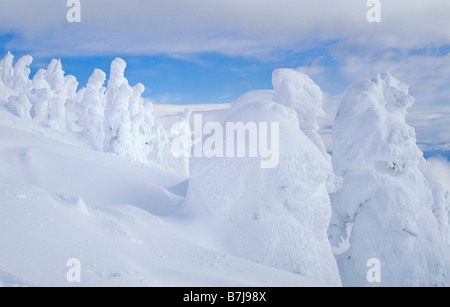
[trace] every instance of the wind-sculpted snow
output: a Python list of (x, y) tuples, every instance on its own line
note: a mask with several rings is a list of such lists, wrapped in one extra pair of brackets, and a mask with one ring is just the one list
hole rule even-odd
[(349, 238), (350, 249), (338, 257), (341, 275), (344, 285), (370, 285), (366, 275), (369, 269), (367, 261), (376, 257), (381, 263), (381, 283), (371, 285), (392, 286), (440, 286), (444, 284), (444, 227), (439, 228), (439, 221), (444, 222), (441, 210), (433, 210), (435, 206), (431, 186), (419, 169), (419, 163), (423, 162), (422, 153), (417, 146), (414, 129), (405, 122), (406, 109), (415, 101), (408, 94), (408, 87), (388, 74), (376, 75), (372, 80), (356, 82), (348, 88), (343, 97), (333, 130), (334, 151), (333, 156), (333, 166), (338, 175), (343, 176), (343, 188), (338, 194), (334, 195), (332, 224), (330, 230), (331, 239), (334, 244), (347, 237), (347, 224), (353, 225)]
[[(259, 160), (252, 158), (205, 158), (192, 160), (190, 171), (191, 176), (188, 194), (183, 213), (192, 219), (191, 223), (202, 229), (199, 235), (205, 240), (234, 255), (314, 278), (330, 285), (341, 285), (335, 260), (326, 235), (331, 215), (330, 201), (327, 192), (327, 180), (331, 171), (331, 163), (326, 159), (321, 150), (305, 134), (300, 128), (299, 115), (294, 109), (270, 100), (272, 91), (258, 91), (245, 94), (233, 106), (231, 115), (226, 119), (223, 125), (227, 122), (279, 122), (279, 142), (280, 154), (278, 167), (269, 169), (261, 168)], [(299, 98), (297, 108), (301, 110), (303, 100)], [(302, 87), (300, 83), (297, 89), (301, 91)]]

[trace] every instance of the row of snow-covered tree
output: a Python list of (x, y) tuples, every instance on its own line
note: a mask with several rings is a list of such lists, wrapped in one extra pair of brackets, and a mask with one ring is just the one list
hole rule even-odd
[(31, 80), (29, 67), (32, 62), (32, 57), (28, 55), (21, 58), (13, 65), (14, 56), (9, 53), (0, 63), (0, 104), (4, 104), (10, 112), (21, 118), (31, 120), (35, 123), (62, 132), (76, 133), (88, 144), (97, 150), (114, 153), (122, 157), (142, 163), (155, 161), (166, 167), (170, 167), (185, 175), (187, 165), (180, 159), (173, 159), (170, 154), (170, 141), (175, 137), (165, 130), (158, 120), (158, 115), (154, 109), (151, 101), (142, 97), (145, 87), (140, 83), (131, 87), (124, 75), (126, 64), (124, 60), (117, 58), (112, 62), (110, 76), (105, 89), (106, 74), (97, 68), (90, 77), (86, 86), (77, 91), (78, 83), (75, 77), (70, 75), (65, 76), (60, 60), (52, 60), (46, 69), (39, 69)]

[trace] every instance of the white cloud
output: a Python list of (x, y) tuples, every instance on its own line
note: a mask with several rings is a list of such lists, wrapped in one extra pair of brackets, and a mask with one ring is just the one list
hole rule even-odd
[(117, 53), (136, 54), (151, 54), (160, 53), (181, 54), (212, 51), (230, 55), (264, 57), (281, 50), (297, 51), (307, 49), (332, 39), (345, 41), (343, 49), (349, 46), (372, 49), (421, 47), (430, 44), (450, 44), (450, 39), (450, 2), (446, 0), (435, 0), (431, 1), (413, 0), (406, 2), (402, 0), (382, 1), (382, 24), (371, 24), (366, 21), (367, 6), (364, 0), (318, 0), (314, 1), (298, 0), (213, 0), (146, 0), (113, 1), (107, 0), (81, 0), (82, 24), (69, 24), (66, 20), (66, 0), (1, 0), (0, 5), (0, 32), (13, 32), (23, 36), (23, 40), (12, 41), (11, 46), (31, 51), (35, 54), (68, 55)]
[(160, 104), (174, 104), (182, 102), (184, 98), (183, 95), (175, 93), (164, 93), (166, 94), (161, 94), (156, 97), (155, 102), (155, 103)]
[(409, 85), (411, 93), (416, 99), (419, 105), (439, 104), (446, 103), (450, 106), (450, 55), (441, 56), (428, 54), (418, 55), (410, 55), (399, 52), (389, 52), (381, 55), (374, 53), (362, 56), (356, 55), (350, 55), (344, 59), (342, 69), (345, 76), (352, 80), (370, 77), (380, 72), (390, 72), (396, 77)]
[(324, 66), (318, 65), (314, 63), (313, 64), (308, 66), (309, 65), (297, 67), (297, 69), (296, 70), (309, 76), (313, 79), (318, 78), (323, 75), (326, 71), (326, 67)]
[(438, 157), (434, 157), (427, 160), (426, 166), (421, 169), (425, 174), (427, 178), (434, 182), (441, 184), (445, 190), (450, 191), (450, 162), (443, 158)]

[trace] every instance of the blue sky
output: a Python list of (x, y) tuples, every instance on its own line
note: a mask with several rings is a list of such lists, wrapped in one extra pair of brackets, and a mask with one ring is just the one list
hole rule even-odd
[(381, 23), (368, 23), (366, 17), (369, 8), (366, 0), (173, 0), (137, 0), (123, 1), (101, 0), (81, 0), (81, 23), (68, 23), (66, 17), (68, 9), (66, 0), (1, 0), (0, 5), (0, 57), (10, 50), (17, 58), (26, 54), (33, 56), (32, 73), (39, 68), (45, 68), (52, 58), (61, 58), (65, 73), (76, 75), (81, 87), (85, 85), (93, 70), (98, 67), (108, 73), (110, 63), (116, 56), (124, 58), (128, 64), (126, 75), (132, 85), (141, 82), (147, 89), (144, 95), (159, 103), (191, 104), (231, 102), (251, 89), (271, 89), (271, 74), (274, 69), (282, 67), (296, 68), (308, 74), (325, 92), (327, 113), (332, 114), (338, 103), (340, 95), (352, 82), (370, 77), (379, 72), (389, 72), (411, 86), (411, 93), (417, 100), (411, 111), (410, 122), (416, 128), (419, 140), (424, 146), (442, 144), (438, 149), (450, 150), (450, 2), (446, 0), (425, 1), (421, 0), (381, 0)]
[[(65, 73), (76, 76), (80, 88), (86, 84), (95, 67), (108, 73), (111, 61), (117, 56), (123, 58), (127, 63), (126, 76), (131, 84), (142, 83), (147, 87), (144, 96), (152, 99), (158, 103), (181, 104), (216, 103), (226, 103), (234, 101), (241, 95), (251, 90), (272, 88), (271, 79), (272, 71), (277, 68), (284, 67), (296, 68), (303, 66), (307, 66), (316, 61), (317, 55), (321, 54), (320, 62), (330, 71), (335, 69), (336, 62), (332, 57), (326, 56), (326, 49), (324, 45), (311, 50), (289, 54), (279, 54), (273, 58), (264, 60), (247, 56), (232, 56), (221, 54), (217, 52), (204, 52), (192, 54), (188, 56), (174, 56), (169, 54), (139, 55), (122, 54), (119, 49), (115, 55), (96, 55), (82, 56), (70, 55), (61, 57), (57, 56), (46, 56), (35, 59), (31, 66), (31, 76), (40, 68), (46, 68), (52, 58), (61, 59)], [(0, 55), (3, 56), (9, 51), (17, 58), (27, 54), (33, 54), (28, 50), (15, 49), (13, 44), (9, 45), (9, 42), (22, 39), (14, 35), (9, 34), (0, 36)], [(340, 82), (330, 82), (327, 87), (331, 94), (340, 94), (349, 83), (342, 82), (342, 77)]]

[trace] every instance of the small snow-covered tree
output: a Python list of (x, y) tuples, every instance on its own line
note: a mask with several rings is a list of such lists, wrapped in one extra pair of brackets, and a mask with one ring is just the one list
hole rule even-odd
[(31, 86), (32, 81), (29, 79), (30, 71), (29, 67), (34, 59), (28, 55), (22, 57), (18, 60), (14, 66), (13, 75), (12, 81), (14, 90), (22, 94), (28, 94)]
[(30, 101), (32, 105), (31, 115), (34, 121), (39, 124), (46, 124), (48, 119), (48, 114), (50, 101), (53, 95), (51, 91), (51, 86), (47, 81), (45, 76), (46, 74), (46, 69), (41, 69), (33, 76), (30, 94)]
[(130, 149), (132, 145), (131, 134), (131, 123), (129, 109), (129, 105), (132, 94), (132, 88), (129, 86), (128, 81), (124, 76), (124, 72), (126, 67), (126, 63), (123, 59), (117, 58), (111, 63), (111, 70), (106, 93), (106, 104), (104, 125), (105, 135), (104, 150), (107, 152), (114, 152), (120, 156), (130, 158)]
[[(157, 157), (152, 153), (157, 149), (155, 149), (161, 142), (156, 131), (156, 126), (159, 124), (158, 119), (158, 115), (154, 109), (153, 103), (148, 99), (144, 99), (142, 105), (143, 123), (140, 128), (140, 132), (142, 136), (142, 141), (145, 147), (146, 159), (148, 161), (158, 161), (154, 158)], [(161, 125), (161, 129), (164, 130), (162, 126)]]
[(49, 103), (48, 119), (47, 124), (50, 128), (59, 131), (65, 131), (66, 127), (66, 112), (65, 105), (68, 98), (67, 93), (67, 89), (65, 88), (66, 82), (65, 83), (64, 73), (60, 60), (53, 59), (49, 65), (45, 74), (46, 80), (51, 87), (52, 93)]
[[(169, 133), (165, 129), (161, 123), (157, 120), (157, 116), (153, 126), (148, 125), (144, 126), (146, 131), (151, 131), (150, 134), (146, 133), (147, 136), (146, 141), (148, 156), (147, 160), (156, 162), (164, 166), (168, 166), (169, 164), (168, 160), (169, 158), (168, 154), (170, 146), (170, 142)], [(150, 104), (146, 104), (147, 114), (153, 114), (154, 111), (152, 106)], [(148, 118), (152, 118), (149, 115)]]
[(0, 62), (0, 78), (4, 86), (8, 88), (12, 88), (13, 86), (13, 80), (14, 74), (13, 63), (14, 57), (9, 51), (6, 56)]
[(29, 78), (30, 71), (29, 66), (32, 62), (32, 56), (24, 56), (19, 59), (12, 70), (9, 68), (11, 68), (13, 56), (8, 52), (5, 63), (5, 66), (7, 73), (6, 77), (8, 86), (12, 91), (7, 101), (7, 107), (12, 113), (21, 118), (26, 119), (31, 119), (30, 111), (32, 106), (28, 98), (31, 84), (31, 80)]
[[(343, 178), (343, 188), (333, 198), (333, 216), (330, 228), (330, 239), (333, 244), (338, 244), (341, 239), (347, 237), (347, 225), (353, 225), (349, 237), (350, 248), (338, 257), (341, 276), (344, 285), (363, 286), (375, 285), (388, 286), (431, 286), (444, 284), (443, 271), (443, 250), (444, 242), (437, 218), (433, 212), (434, 201), (431, 186), (418, 167), (424, 156), (417, 146), (414, 129), (406, 123), (407, 108), (413, 104), (414, 100), (408, 93), (408, 86), (388, 74), (376, 75), (372, 80), (356, 82), (347, 89), (341, 102), (333, 129), (333, 164), (335, 172)], [(381, 283), (370, 283), (366, 277), (368, 271), (367, 260), (377, 258), (381, 264)]]
[(142, 94), (145, 90), (144, 84), (139, 83), (132, 88), (132, 95), (130, 98), (129, 108), (131, 124), (131, 136), (134, 160), (143, 163), (147, 161), (146, 143), (144, 134), (142, 129), (145, 122), (145, 115), (144, 102), (142, 96)]
[(92, 146), (98, 150), (103, 150), (104, 140), (104, 132), (103, 128), (105, 108), (105, 92), (104, 83), (106, 79), (106, 75), (103, 71), (96, 69), (89, 79), (81, 99), (77, 123), (81, 128), (84, 135)]

